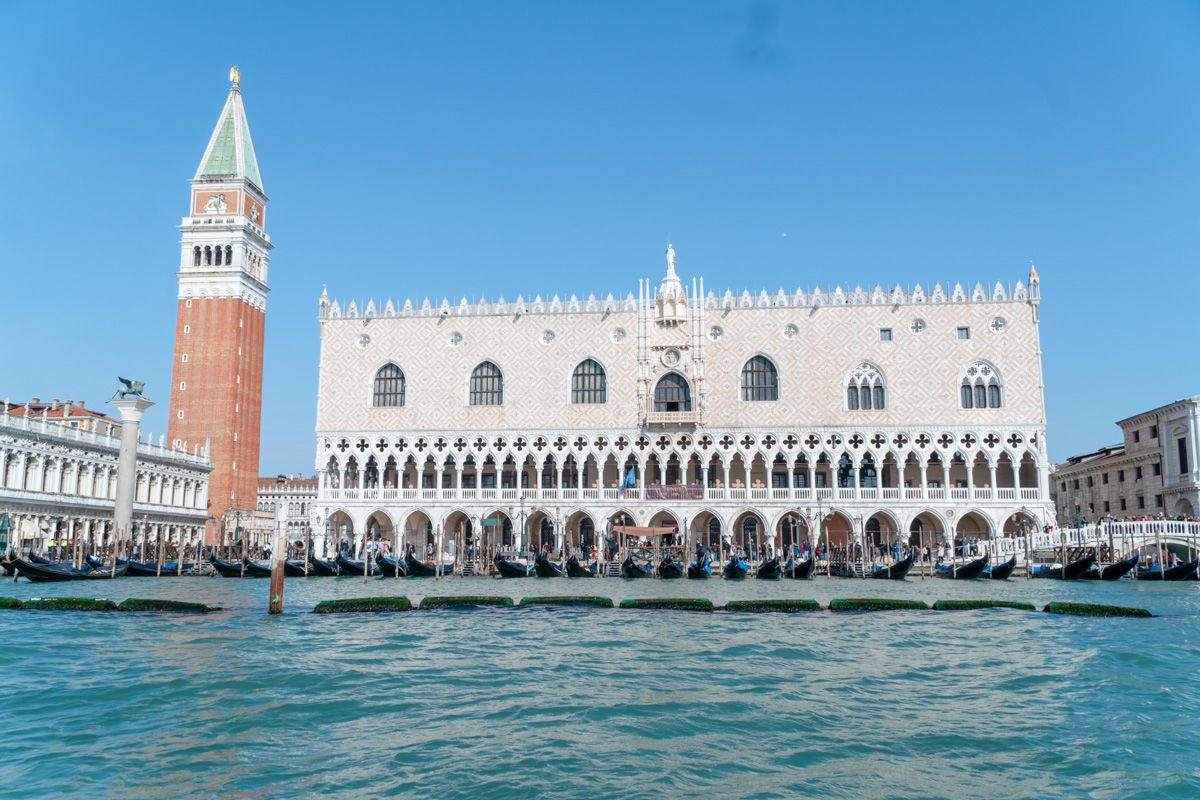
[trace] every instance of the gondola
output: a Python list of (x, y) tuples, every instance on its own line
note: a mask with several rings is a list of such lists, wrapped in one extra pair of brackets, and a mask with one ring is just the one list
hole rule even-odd
[(238, 561), (231, 561), (214, 558), (211, 563), (215, 571), (223, 577), (230, 577), (237, 578), (244, 577), (248, 575), (242, 562)]
[(5, 575), (10, 576), (14, 574), (15, 570), (15, 566), (11, 560), (7, 559), (0, 561), (0, 568), (2, 568)]
[(1198, 562), (1194, 560), (1163, 569), (1157, 566), (1146, 568), (1139, 568), (1136, 573), (1138, 580), (1159, 581), (1174, 581), (1191, 580), (1196, 574)]
[(1029, 574), (1033, 578), (1041, 578), (1067, 580), (1077, 579), (1095, 563), (1096, 555), (1092, 553), (1082, 558), (1070, 563), (1064, 567), (1060, 566), (1053, 567), (1046, 565), (1033, 566)]
[(31, 563), (45, 565), (53, 565), (56, 563), (50, 559), (36, 554), (30, 553), (26, 560)]
[(1125, 576), (1135, 568), (1139, 560), (1139, 555), (1135, 553), (1126, 559), (1103, 566), (1094, 566), (1082, 574), (1080, 578), (1086, 580), (1092, 580), (1115, 581)]
[(635, 561), (632, 555), (627, 555), (620, 567), (621, 576), (625, 578), (648, 578), (653, 576), (652, 568), (648, 565), (639, 563)]
[(566, 566), (566, 575), (570, 578), (593, 578), (597, 577), (596, 565), (585, 566), (579, 562), (575, 556), (571, 556), (568, 560)]
[(395, 558), (381, 553), (376, 555), (376, 564), (381, 574), (385, 577), (395, 578), (396, 577), (405, 577), (409, 574), (404, 560)]
[(376, 576), (380, 573), (374, 563), (367, 564), (364, 560), (356, 560), (352, 559), (344, 552), (339, 552), (335, 560), (339, 569), (339, 575), (344, 576)]
[(258, 562), (246, 560), (246, 577), (259, 578), (270, 578), (272, 569), (269, 562)]
[(782, 568), (780, 556), (775, 556), (761, 562), (756, 569), (755, 576), (757, 579), (770, 580), (779, 580), (782, 576)]
[(746, 562), (739, 557), (734, 557), (727, 561), (723, 568), (723, 577), (727, 579), (736, 580), (744, 579), (748, 573), (748, 566)]
[(534, 572), (537, 577), (544, 578), (565, 577), (565, 572), (562, 567), (552, 562), (543, 552), (539, 552), (535, 559), (534, 566)]
[(811, 577), (815, 563), (814, 558), (810, 557), (798, 562), (790, 558), (783, 568), (784, 577), (795, 579), (806, 579)]
[(988, 564), (989, 558), (986, 554), (981, 557), (965, 564), (959, 565), (955, 563), (936, 565), (934, 573), (935, 577), (949, 579), (967, 580), (979, 577)]
[(515, 561), (510, 560), (501, 555), (497, 554), (494, 559), (494, 563), (498, 573), (501, 578), (520, 578), (529, 577), (531, 573), (530, 567)]
[(694, 562), (689, 564), (686, 570), (687, 579), (707, 579), (712, 575), (711, 558), (706, 549)]
[(410, 545), (406, 550), (404, 561), (407, 571), (408, 577), (434, 577), (438, 574), (438, 570), (433, 563), (419, 561), (414, 554), (413, 549)]
[[(166, 562), (161, 565), (161, 572), (158, 564), (154, 563), (127, 561), (127, 575), (131, 577), (138, 576), (149, 577), (162, 576), (162, 577), (179, 575), (179, 562)], [(183, 563), (183, 572), (188, 572), (194, 569), (196, 565), (189, 563)]]
[[(111, 579), (113, 575), (113, 567), (92, 567), (76, 568), (68, 563), (59, 564), (51, 563), (35, 563), (19, 556), (13, 559), (16, 574), (33, 582), (56, 582), (78, 580)], [(126, 574), (127, 564), (123, 563), (116, 566), (116, 578)]]
[(1005, 580), (1010, 576), (1015, 568), (1017, 561), (1015, 554), (1007, 561), (998, 564), (986, 566), (981, 574), (981, 578), (995, 580)]
[(338, 574), (338, 569), (335, 562), (312, 557), (310, 560), (310, 573), (320, 577), (336, 577)]
[(664, 579), (675, 579), (682, 578), (684, 574), (684, 566), (680, 562), (673, 559), (668, 555), (663, 558), (658, 567), (658, 577)]
[(284, 577), (311, 577), (317, 575), (311, 563), (306, 565), (305, 559), (288, 559), (284, 561)]
[(875, 565), (869, 575), (870, 577), (878, 579), (903, 580), (912, 568), (914, 560), (914, 555), (911, 551), (908, 556), (890, 565)]

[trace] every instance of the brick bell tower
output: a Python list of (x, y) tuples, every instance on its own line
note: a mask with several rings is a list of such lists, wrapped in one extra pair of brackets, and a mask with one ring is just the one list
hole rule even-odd
[(209, 484), (206, 541), (215, 544), (220, 521), (230, 508), (255, 508), (259, 455), (267, 275), (271, 240), (265, 230), (266, 197), (241, 96), (237, 67), (230, 70), (231, 89), (190, 186), (189, 214), (182, 219), (177, 315), (169, 415), (168, 437), (175, 446), (191, 449), (208, 444), (213, 467)]

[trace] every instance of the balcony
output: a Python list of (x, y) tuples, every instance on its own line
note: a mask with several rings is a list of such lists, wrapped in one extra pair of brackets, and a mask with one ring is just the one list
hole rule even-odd
[(675, 411), (671, 412), (653, 411), (646, 411), (646, 425), (676, 426), (697, 426), (700, 422), (700, 413), (696, 411)]

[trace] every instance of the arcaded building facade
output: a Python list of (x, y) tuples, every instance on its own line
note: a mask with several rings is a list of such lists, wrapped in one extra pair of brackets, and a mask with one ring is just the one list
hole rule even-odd
[(691, 541), (792, 544), (827, 536), (832, 544), (994, 536), (1052, 522), (1038, 325), (1039, 282), (1036, 271), (1012, 285), (777, 291), (706, 291), (700, 279), (685, 290), (668, 247), (665, 276), (656, 288), (647, 280), (628, 296), (401, 302), (319, 300), (321, 347), (316, 433), (317, 496), (315, 529), (341, 541), (376, 534), (448, 553), (473, 540), (511, 546), (600, 544), (611, 523), (674, 528)]

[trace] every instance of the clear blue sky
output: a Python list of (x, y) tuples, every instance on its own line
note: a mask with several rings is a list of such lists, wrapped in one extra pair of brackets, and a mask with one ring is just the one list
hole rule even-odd
[(1180, 2), (704, 3), (691, 1), (391, 4), (4, 3), (0, 8), (0, 237), (0, 396), (78, 398), (98, 407), (111, 393), (117, 373), (143, 378), (159, 405), (148, 414), (147, 428), (164, 432), (174, 326), (179, 219), (186, 210), (187, 187), (226, 95), (228, 66), (237, 62), (266, 190), (274, 242), (268, 315), (261, 472), (312, 471), (318, 330), (315, 304), (324, 282), (336, 297), (625, 293), (641, 275), (660, 276), (664, 240), (673, 239), (683, 275), (704, 275), (710, 288), (1016, 281), (1035, 259), (1043, 280), (1043, 334), (1051, 455), (1055, 460), (1118, 439), (1115, 419), (1200, 391), (1197, 373), (1200, 214), (1200, 5)]

